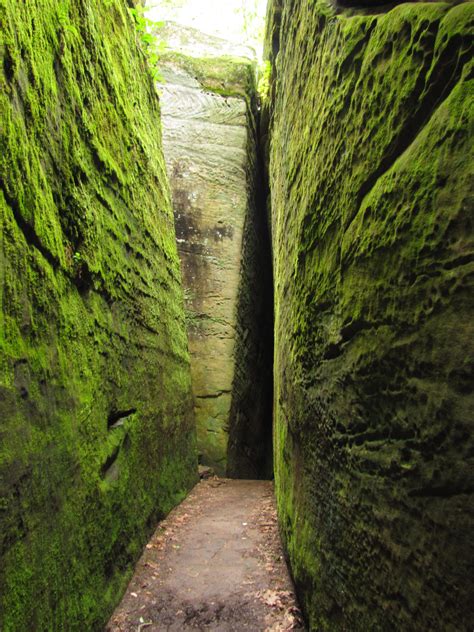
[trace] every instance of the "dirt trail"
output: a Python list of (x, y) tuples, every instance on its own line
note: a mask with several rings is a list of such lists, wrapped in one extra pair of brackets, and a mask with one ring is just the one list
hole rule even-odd
[(106, 632), (156, 632), (189, 630), (236, 631), (278, 631), (303, 630), (291, 581), (285, 564), (277, 527), (272, 483), (265, 481), (244, 481), (224, 479), (209, 479), (198, 484), (187, 499), (161, 523), (144, 551), (124, 597), (107, 626)]

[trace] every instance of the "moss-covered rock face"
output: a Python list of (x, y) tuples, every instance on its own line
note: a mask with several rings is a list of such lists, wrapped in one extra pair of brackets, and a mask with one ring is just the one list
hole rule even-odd
[(270, 175), (275, 282), (275, 469), (280, 518), (296, 581), (314, 631), (446, 630), (451, 632), (473, 628), (472, 587), (473, 438), (472, 317), (472, 194), (469, 171), (472, 164), (472, 67), (470, 56), (474, 4), (404, 4), (380, 15), (334, 14), (328, 4), (299, 0), (280, 7), (274, 2), (267, 46), (272, 62), (274, 104), (271, 113)]
[(128, 572), (154, 522), (183, 496), (194, 480), (195, 450), (189, 365), (177, 250), (158, 127), (159, 107), (124, 0), (24, 0), (1, 0), (0, 99), (1, 136), (0, 159), (0, 626), (3, 631), (100, 630), (127, 580)]
[(269, 248), (265, 236), (264, 205), (258, 204), (254, 63), (249, 59), (221, 54), (227, 42), (203, 35), (194, 29), (168, 26), (163, 32), (172, 48), (160, 58), (160, 72), (166, 81), (160, 87), (163, 116), (164, 151), (172, 189), (176, 228), (184, 280), (199, 453), (204, 464), (212, 466), (218, 474), (226, 474), (228, 452), (230, 452), (229, 471), (233, 476), (264, 476), (268, 469), (268, 448), (271, 444), (271, 374), (268, 360), (271, 355), (271, 327), (267, 321), (271, 305), (271, 284)]

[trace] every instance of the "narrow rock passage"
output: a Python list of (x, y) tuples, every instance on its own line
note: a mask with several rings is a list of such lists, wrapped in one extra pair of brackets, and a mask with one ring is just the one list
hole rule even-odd
[(108, 624), (106, 632), (202, 630), (229, 631), (276, 631), (304, 630), (284, 558), (278, 533), (272, 483), (267, 481), (249, 481), (222, 479), (209, 479), (198, 484), (187, 499), (161, 523), (144, 551), (124, 597)]

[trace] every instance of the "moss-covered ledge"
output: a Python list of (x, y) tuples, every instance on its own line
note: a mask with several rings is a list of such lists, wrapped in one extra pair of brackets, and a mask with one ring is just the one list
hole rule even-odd
[(203, 89), (227, 97), (241, 97), (247, 100), (255, 91), (255, 84), (256, 62), (249, 59), (230, 55), (199, 57), (192, 56), (178, 51), (166, 50), (160, 57), (159, 63), (161, 68), (165, 68), (169, 65), (175, 64), (179, 67), (185, 68), (201, 85)]

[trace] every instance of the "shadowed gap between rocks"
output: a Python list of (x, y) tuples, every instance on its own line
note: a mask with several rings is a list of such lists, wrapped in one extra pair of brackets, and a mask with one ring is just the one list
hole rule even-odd
[[(260, 135), (256, 131), (256, 162), (254, 172), (255, 183), (253, 189), (256, 197), (249, 204), (249, 211), (245, 222), (240, 283), (237, 307), (237, 334), (235, 352), (235, 364), (229, 425), (228, 460), (228, 475), (234, 478), (257, 479), (273, 479), (272, 420), (273, 382), (273, 281), (270, 231), (266, 207), (269, 191), (264, 169)], [(259, 111), (256, 116), (257, 130), (260, 130)]]

